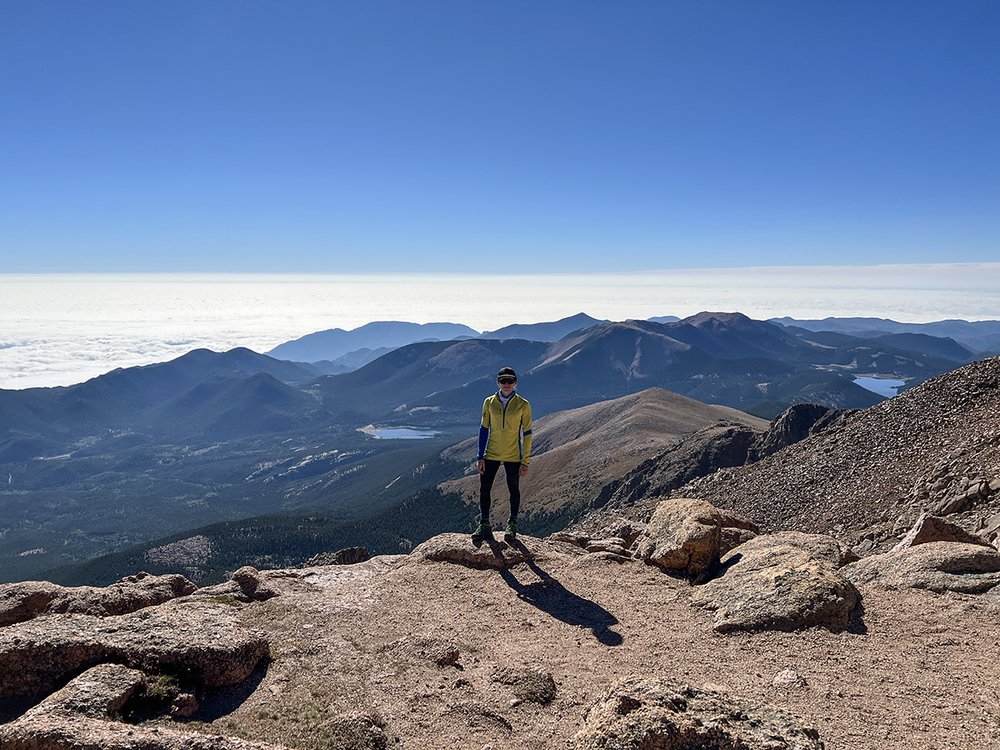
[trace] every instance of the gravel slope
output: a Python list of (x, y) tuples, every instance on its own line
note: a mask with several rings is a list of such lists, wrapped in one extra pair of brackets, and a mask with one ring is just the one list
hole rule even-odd
[(941, 512), (972, 531), (983, 530), (1000, 510), (1000, 358), (990, 358), (927, 381), (912, 390), (870, 408), (848, 414), (834, 426), (753, 465), (723, 471), (691, 482), (672, 494), (705, 499), (721, 507), (732, 508), (758, 521), (764, 530), (791, 529), (834, 534), (855, 545), (867, 536), (879, 547), (889, 546), (910, 527), (922, 510)]

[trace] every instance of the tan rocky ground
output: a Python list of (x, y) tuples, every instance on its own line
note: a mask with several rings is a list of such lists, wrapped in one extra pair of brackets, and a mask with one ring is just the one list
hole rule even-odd
[[(145, 722), (134, 736), (161, 738), (142, 747), (237, 747), (236, 743), (169, 745), (176, 732), (216, 735), (287, 748), (555, 748), (592, 746), (577, 736), (615, 683), (626, 678), (665, 680), (720, 694), (749, 710), (766, 705), (789, 713), (803, 726), (816, 729), (827, 750), (1000, 748), (1000, 598), (995, 593), (966, 595), (860, 584), (863, 612), (852, 628), (837, 633), (817, 626), (796, 632), (714, 632), (712, 612), (691, 602), (697, 587), (654, 566), (608, 553), (586, 553), (572, 545), (526, 538), (518, 549), (495, 548), (512, 563), (526, 554), (530, 559), (502, 569), (470, 566), (501, 563), (488, 546), (476, 552), (463, 536), (444, 534), (406, 556), (374, 558), (360, 564), (265, 572), (260, 577), (274, 596), (262, 602), (219, 601), (248, 633), (262, 633), (270, 643), (271, 661), (238, 687), (204, 691), (198, 713), (185, 723), (165, 718)], [(0, 747), (72, 747), (72, 745), (6, 745), (16, 724), (0, 725)], [(717, 745), (643, 745), (643, 747), (717, 747)], [(194, 597), (204, 609), (211, 597)]]
[[(261, 712), (301, 711), (301, 700), (333, 715), (375, 713), (406, 746), (471, 748), (562, 747), (582, 727), (582, 715), (600, 693), (621, 677), (664, 676), (786, 709), (817, 728), (828, 748), (1000, 748), (1000, 648), (998, 599), (863, 589), (865, 634), (814, 629), (799, 633), (714, 634), (710, 613), (691, 606), (692, 586), (639, 562), (618, 563), (592, 555), (573, 557), (552, 554), (533, 569), (524, 563), (505, 574), (444, 563), (399, 562), (374, 586), (358, 580), (309, 593), (308, 588), (330, 586), (333, 577), (323, 574), (294, 584), (299, 591), (285, 600), (282, 613), (268, 613), (268, 603), (246, 611), (248, 623), (288, 638), (297, 631), (306, 640), (280, 649), (257, 693), (228, 720), (231, 726), (258, 726), (251, 735), (286, 741), (275, 723), (260, 718)], [(496, 677), (507, 670), (540, 669), (553, 675), (558, 695), (548, 707), (529, 702), (513, 705), (517, 696)], [(439, 667), (432, 656), (438, 643), (458, 649), (460, 667)], [(776, 677), (792, 669), (806, 681), (804, 686), (774, 686)], [(313, 653), (326, 655), (327, 669), (307, 667)]]

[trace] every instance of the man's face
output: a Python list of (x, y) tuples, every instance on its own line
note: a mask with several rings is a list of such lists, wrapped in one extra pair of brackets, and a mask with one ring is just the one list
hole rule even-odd
[(504, 397), (508, 397), (515, 390), (516, 381), (513, 377), (505, 376), (497, 379), (498, 385), (501, 393)]

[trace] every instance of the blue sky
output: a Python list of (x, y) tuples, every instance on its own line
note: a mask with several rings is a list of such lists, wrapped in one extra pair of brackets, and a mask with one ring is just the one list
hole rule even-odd
[(1000, 260), (1000, 4), (994, 1), (924, 2), (920, 0), (553, 2), (259, 2), (54, 2), (35, 0), (0, 9), (0, 249), (4, 272), (488, 272), (493, 266), (524, 273), (816, 264), (978, 262)]

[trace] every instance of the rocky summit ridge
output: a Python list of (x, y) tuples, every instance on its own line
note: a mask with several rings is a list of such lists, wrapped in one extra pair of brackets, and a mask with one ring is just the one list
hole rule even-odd
[[(5, 584), (0, 589), (0, 690), (0, 746), (7, 750), (232, 750), (432, 748), (675, 748), (679, 750), (785, 750), (995, 747), (1000, 738), (1000, 707), (996, 693), (1000, 647), (994, 631), (1000, 608), (1000, 551), (944, 522), (919, 528), (897, 551), (860, 558), (834, 537), (791, 531), (764, 534), (753, 520), (698, 499), (662, 498), (647, 524), (619, 517), (596, 536), (567, 533), (473, 546), (465, 534), (439, 534), (405, 555), (379, 556), (357, 562), (265, 571), (242, 568), (226, 584), (200, 589), (146, 576), (120, 583), (113, 598), (100, 589), (54, 592), (92, 614), (51, 611), (28, 604), (33, 584)], [(149, 590), (176, 592), (173, 597), (151, 604)], [(118, 601), (117, 614), (85, 603)]]
[(844, 414), (831, 426), (753, 465), (727, 469), (693, 481), (676, 490), (677, 495), (699, 497), (758, 519), (765, 530), (788, 529), (834, 534), (865, 553), (889, 550), (925, 511), (944, 517), (992, 541), (1000, 531), (1000, 356), (976, 362), (930, 380), (898, 396), (867, 409)]

